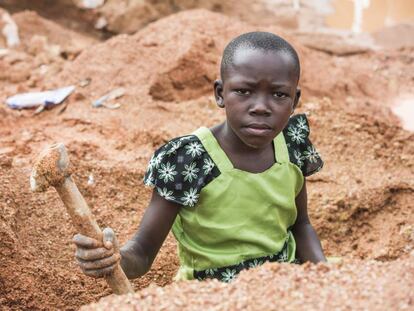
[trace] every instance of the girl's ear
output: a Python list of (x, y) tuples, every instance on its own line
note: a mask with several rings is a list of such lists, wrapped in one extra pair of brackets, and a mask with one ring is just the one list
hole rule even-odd
[(214, 83), (214, 93), (216, 102), (219, 108), (224, 108), (223, 90), (223, 82), (220, 80), (216, 80)]
[(292, 109), (292, 115), (297, 106), (299, 102), (301, 95), (301, 89), (298, 87), (296, 91), (295, 97)]

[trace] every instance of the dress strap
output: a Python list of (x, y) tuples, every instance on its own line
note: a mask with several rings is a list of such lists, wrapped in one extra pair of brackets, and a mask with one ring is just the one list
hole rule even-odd
[(207, 152), (220, 171), (224, 171), (226, 170), (233, 169), (233, 165), (225, 153), (212, 133), (209, 128), (203, 127), (198, 128), (193, 134), (197, 136), (200, 140), (204, 147)]
[(289, 162), (289, 155), (288, 151), (283, 132), (281, 132), (275, 137), (274, 142), (274, 150), (275, 148), (276, 161), (280, 163), (285, 163)]

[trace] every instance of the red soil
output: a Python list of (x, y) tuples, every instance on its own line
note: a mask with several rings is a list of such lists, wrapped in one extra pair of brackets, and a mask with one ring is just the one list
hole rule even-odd
[[(158, 21), (132, 35), (121, 35), (84, 49), (73, 61), (47, 52), (48, 45), (33, 53), (27, 50), (14, 51), (0, 59), (0, 101), (17, 92), (61, 86), (91, 78), (91, 84), (80, 88), (67, 100), (65, 111), (59, 107), (35, 116), (29, 111), (16, 112), (0, 105), (0, 306), (5, 309), (53, 309), (74, 310), (110, 293), (104, 282), (84, 277), (75, 264), (71, 239), (75, 232), (54, 189), (42, 194), (31, 194), (28, 180), (33, 159), (45, 146), (58, 141), (66, 144), (75, 167), (74, 178), (92, 209), (101, 227), (112, 226), (122, 244), (135, 232), (151, 192), (143, 186), (142, 179), (148, 160), (155, 148), (172, 137), (189, 133), (201, 125), (210, 126), (224, 119), (224, 113), (213, 104), (211, 83), (218, 75), (220, 52), (229, 39), (240, 33), (258, 28), (221, 15), (202, 10), (180, 12)], [(268, 277), (262, 271), (270, 271), (293, 286), (297, 277), (302, 275), (310, 281), (321, 273), (335, 284), (347, 282), (345, 288), (362, 289), (357, 281), (362, 273), (384, 273), (383, 282), (388, 280), (393, 284), (392, 290), (384, 292), (382, 297), (397, 299), (413, 299), (406, 290), (413, 284), (395, 281), (397, 277), (412, 276), (412, 258), (405, 259), (414, 248), (414, 210), (413, 206), (414, 178), (414, 135), (402, 129), (397, 119), (389, 112), (389, 103), (400, 93), (414, 93), (414, 50), (370, 51), (344, 57), (305, 47), (292, 33), (286, 33), (278, 28), (260, 28), (277, 32), (288, 38), (300, 52), (303, 72), (301, 83), (303, 97), (299, 110), (308, 113), (311, 126), (311, 137), (325, 160), (324, 170), (308, 180), (310, 216), (328, 256), (339, 256), (348, 259), (381, 260), (387, 263), (354, 262), (335, 269), (310, 266), (296, 267), (277, 265), (244, 274), (229, 288), (211, 281), (199, 287), (229, 294), (236, 287), (250, 292), (249, 281)], [(175, 241), (169, 236), (149, 273), (133, 283), (137, 291), (151, 284), (164, 285), (171, 283), (178, 266)], [(115, 110), (91, 108), (91, 101), (118, 87), (125, 87), (126, 95), (117, 100), (122, 108)], [(184, 286), (183, 292), (191, 293), (195, 283), (173, 285), (165, 290), (151, 288), (136, 297), (153, 297), (154, 302), (166, 295), (176, 295), (180, 286)], [(286, 289), (284, 303), (294, 303), (294, 298), (304, 303), (308, 297), (295, 297)], [(348, 298), (358, 306), (363, 299), (355, 294)], [(51, 71), (42, 75), (40, 66), (45, 63)], [(317, 307), (313, 289), (308, 289), (310, 299)], [(96, 183), (88, 185), (86, 181), (91, 173)], [(368, 277), (366, 285), (373, 286), (373, 280)], [(368, 293), (375, 294), (378, 288), (372, 287)], [(351, 292), (341, 289), (340, 296)]]

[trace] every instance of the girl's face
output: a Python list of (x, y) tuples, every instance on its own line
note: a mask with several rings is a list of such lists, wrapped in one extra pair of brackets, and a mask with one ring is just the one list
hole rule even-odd
[(285, 127), (300, 97), (300, 91), (297, 87), (298, 81), (297, 69), (291, 56), (284, 52), (271, 52), (257, 49), (241, 48), (234, 54), (233, 63), (226, 68), (224, 81), (215, 81), (215, 93), (218, 106), (226, 108), (227, 128), (247, 146), (255, 148), (262, 148), (268, 146), (272, 141)]

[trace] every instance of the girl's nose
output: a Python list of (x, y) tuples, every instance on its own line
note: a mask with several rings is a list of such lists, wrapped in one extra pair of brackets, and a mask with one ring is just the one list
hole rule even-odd
[(254, 98), (250, 107), (249, 108), (249, 113), (253, 115), (263, 115), (267, 116), (270, 115), (271, 112), (267, 104), (267, 99), (264, 97), (257, 97), (255, 98)]

